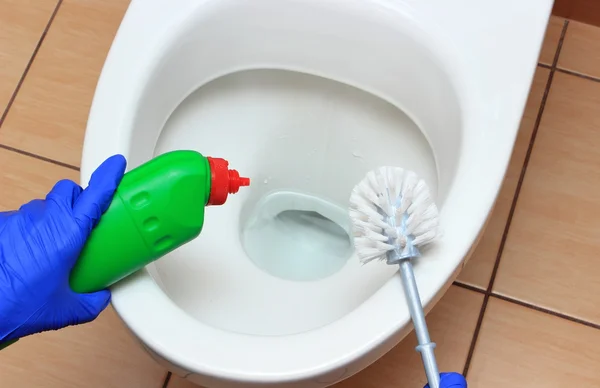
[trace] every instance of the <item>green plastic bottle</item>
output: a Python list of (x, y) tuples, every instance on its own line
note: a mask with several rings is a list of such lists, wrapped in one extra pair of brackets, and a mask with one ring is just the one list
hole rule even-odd
[(159, 156), (125, 174), (115, 194), (111, 204), (92, 233), (70, 275), (70, 286), (75, 292), (88, 293), (104, 289), (198, 236), (203, 228), (205, 206), (224, 204), (229, 194), (236, 193), (241, 186), (249, 186), (251, 180), (239, 176), (237, 170), (228, 170), (228, 162), (223, 159), (206, 157), (195, 151), (180, 150), (167, 153)]

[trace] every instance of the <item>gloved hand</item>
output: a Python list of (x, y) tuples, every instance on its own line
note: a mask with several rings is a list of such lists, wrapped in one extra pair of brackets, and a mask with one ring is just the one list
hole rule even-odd
[[(464, 377), (457, 373), (441, 373), (440, 376), (441, 377), (440, 384), (440, 388), (467, 388), (467, 383)], [(428, 383), (424, 388), (430, 388)]]
[(0, 343), (43, 331), (59, 329), (68, 326), (92, 321), (106, 308), (110, 300), (110, 290), (105, 290), (89, 294), (77, 294), (69, 288), (69, 275), (90, 233), (110, 204), (114, 193), (124, 174), (126, 163), (124, 156), (115, 155), (104, 162), (92, 175), (89, 185), (85, 190), (70, 180), (60, 180), (43, 200), (34, 200), (24, 205), (17, 211), (0, 213)]

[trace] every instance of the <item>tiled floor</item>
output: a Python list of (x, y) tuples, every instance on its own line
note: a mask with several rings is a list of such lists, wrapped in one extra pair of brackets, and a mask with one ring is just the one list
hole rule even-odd
[[(600, 29), (552, 17), (506, 179), (484, 236), (458, 280), (428, 317), (442, 369), (465, 372), (472, 388), (600, 386), (600, 261), (595, 258), (600, 249), (600, 79)], [(78, 168), (86, 119), (97, 79), (112, 39), (129, 0), (0, 0), (0, 211), (12, 209), (29, 200), (44, 195), (58, 178), (78, 179)], [(186, 380), (169, 375), (143, 352), (109, 308), (95, 323), (27, 338), (0, 352), (0, 385), (14, 387), (144, 387), (193, 388)], [(335, 387), (348, 388), (420, 387), (425, 383), (412, 335), (371, 367)]]

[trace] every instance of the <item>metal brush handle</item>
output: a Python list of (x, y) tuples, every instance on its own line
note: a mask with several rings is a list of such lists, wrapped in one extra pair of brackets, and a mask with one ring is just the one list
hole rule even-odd
[(431, 342), (425, 318), (425, 316), (421, 302), (412, 265), (410, 258), (398, 260), (403, 287), (415, 330), (418, 342), (416, 349), (421, 355), (426, 375), (430, 388), (439, 388), (440, 384), (440, 377), (436, 359), (434, 353), (435, 343)]

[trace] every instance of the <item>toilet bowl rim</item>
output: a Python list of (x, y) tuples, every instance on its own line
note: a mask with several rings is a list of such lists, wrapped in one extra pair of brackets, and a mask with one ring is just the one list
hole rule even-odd
[[(318, 378), (344, 370), (354, 363), (366, 365), (382, 355), (405, 335), (410, 323), (409, 312), (402, 302), (402, 287), (398, 277), (391, 279), (368, 300), (352, 312), (335, 322), (307, 332), (280, 336), (255, 336), (224, 331), (195, 320), (180, 309), (160, 288), (145, 269), (112, 288), (114, 298), (112, 304), (118, 315), (145, 345), (166, 361), (192, 373), (248, 383), (285, 382)], [(456, 275), (460, 263), (451, 271), (439, 271), (427, 283), (442, 283), (440, 287), (422, 287), (422, 297), (428, 308), (441, 297)], [(201, 339), (211, 338), (209, 342)]]

